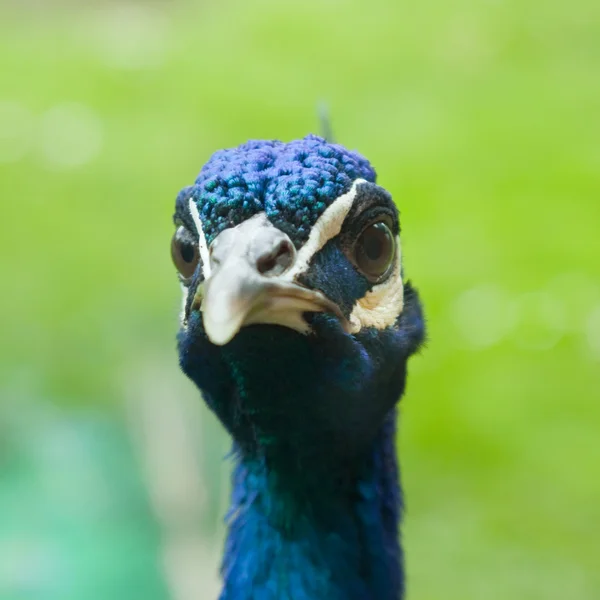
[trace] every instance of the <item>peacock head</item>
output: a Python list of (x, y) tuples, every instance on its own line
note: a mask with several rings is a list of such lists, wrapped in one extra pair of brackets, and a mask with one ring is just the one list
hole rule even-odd
[(172, 254), (184, 292), (179, 347), (181, 368), (202, 391), (204, 398), (243, 450), (254, 452), (307, 456), (346, 459), (359, 453), (373, 439), (404, 390), (407, 358), (419, 347), (425, 333), (418, 295), (403, 279), (398, 211), (389, 193), (375, 183), (375, 171), (363, 157), (313, 135), (293, 142), (255, 141), (215, 153), (202, 169), (194, 185), (183, 189), (177, 197)]

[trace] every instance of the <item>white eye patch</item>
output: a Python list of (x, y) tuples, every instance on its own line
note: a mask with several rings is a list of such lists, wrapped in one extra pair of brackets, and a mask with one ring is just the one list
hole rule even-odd
[(186, 311), (186, 307), (189, 291), (185, 285), (181, 284), (182, 296), (182, 302), (180, 314), (180, 322), (181, 326), (186, 327), (185, 319)]
[(202, 263), (202, 271), (203, 279), (207, 279), (209, 277), (211, 269), (210, 264), (210, 256), (202, 224), (196, 204), (192, 197), (191, 199), (190, 197), (189, 204), (190, 213), (196, 227), (199, 238), (199, 252)]
[(403, 310), (404, 293), (401, 272), (401, 251), (400, 238), (397, 237), (397, 249), (394, 268), (387, 280), (376, 285), (361, 298), (355, 304), (349, 318), (352, 333), (357, 333), (364, 327), (371, 327), (381, 330), (393, 325)]

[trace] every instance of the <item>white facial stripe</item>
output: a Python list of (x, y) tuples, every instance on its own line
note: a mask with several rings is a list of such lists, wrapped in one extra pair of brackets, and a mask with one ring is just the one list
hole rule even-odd
[(360, 183), (364, 183), (365, 179), (357, 179), (347, 193), (340, 196), (329, 206), (317, 220), (310, 232), (308, 239), (298, 252), (295, 263), (290, 270), (281, 277), (291, 281), (301, 273), (306, 271), (311, 260), (315, 254), (321, 250), (328, 241), (340, 233), (344, 221), (353, 204), (357, 191), (357, 187)]
[(371, 327), (381, 330), (394, 324), (403, 309), (403, 284), (401, 274), (401, 251), (400, 240), (398, 236), (397, 245), (396, 265), (393, 272), (386, 281), (373, 287), (365, 296), (357, 301), (349, 318), (351, 326), (351, 333), (356, 333), (364, 327)]
[(182, 294), (182, 306), (180, 314), (180, 322), (182, 326), (185, 326), (185, 312), (189, 291), (188, 289), (185, 285), (181, 284)]
[(189, 205), (190, 212), (195, 224), (199, 238), (199, 252), (202, 263), (202, 274), (204, 279), (208, 278), (211, 270), (210, 265), (210, 257), (208, 247), (204, 233), (202, 224), (197, 207), (193, 198), (190, 198)]

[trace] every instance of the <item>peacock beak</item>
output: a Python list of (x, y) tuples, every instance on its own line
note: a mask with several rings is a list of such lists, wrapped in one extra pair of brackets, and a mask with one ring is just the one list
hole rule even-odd
[(228, 343), (244, 326), (252, 324), (272, 324), (288, 327), (303, 333), (309, 333), (309, 327), (303, 316), (306, 312), (331, 312), (345, 324), (345, 319), (338, 306), (320, 292), (306, 288), (286, 278), (286, 274), (293, 265), (296, 257), (296, 251), (289, 237), (270, 223), (262, 212), (238, 226), (224, 231), (213, 241), (210, 250), (210, 274), (196, 292), (193, 305), (201, 310), (205, 332), (212, 343), (222, 345)]

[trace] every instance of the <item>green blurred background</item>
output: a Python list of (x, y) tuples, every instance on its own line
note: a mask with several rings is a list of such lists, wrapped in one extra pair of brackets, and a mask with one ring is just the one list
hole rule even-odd
[(173, 200), (214, 150), (255, 138), (293, 139), (318, 130), (316, 105), (327, 101), (338, 140), (368, 156), (402, 211), (405, 269), (422, 293), (429, 321), (429, 347), (412, 362), (399, 442), (408, 506), (404, 530), (410, 600), (599, 599), (600, 587), (600, 4), (595, 0), (391, 1), (304, 0), (300, 2), (232, 0), (146, 3), (3, 0), (0, 10), (0, 234), (2, 289), (0, 309), (0, 598), (24, 600), (193, 600), (215, 597), (228, 485), (227, 440), (177, 366), (174, 346), (181, 293), (169, 257)]

